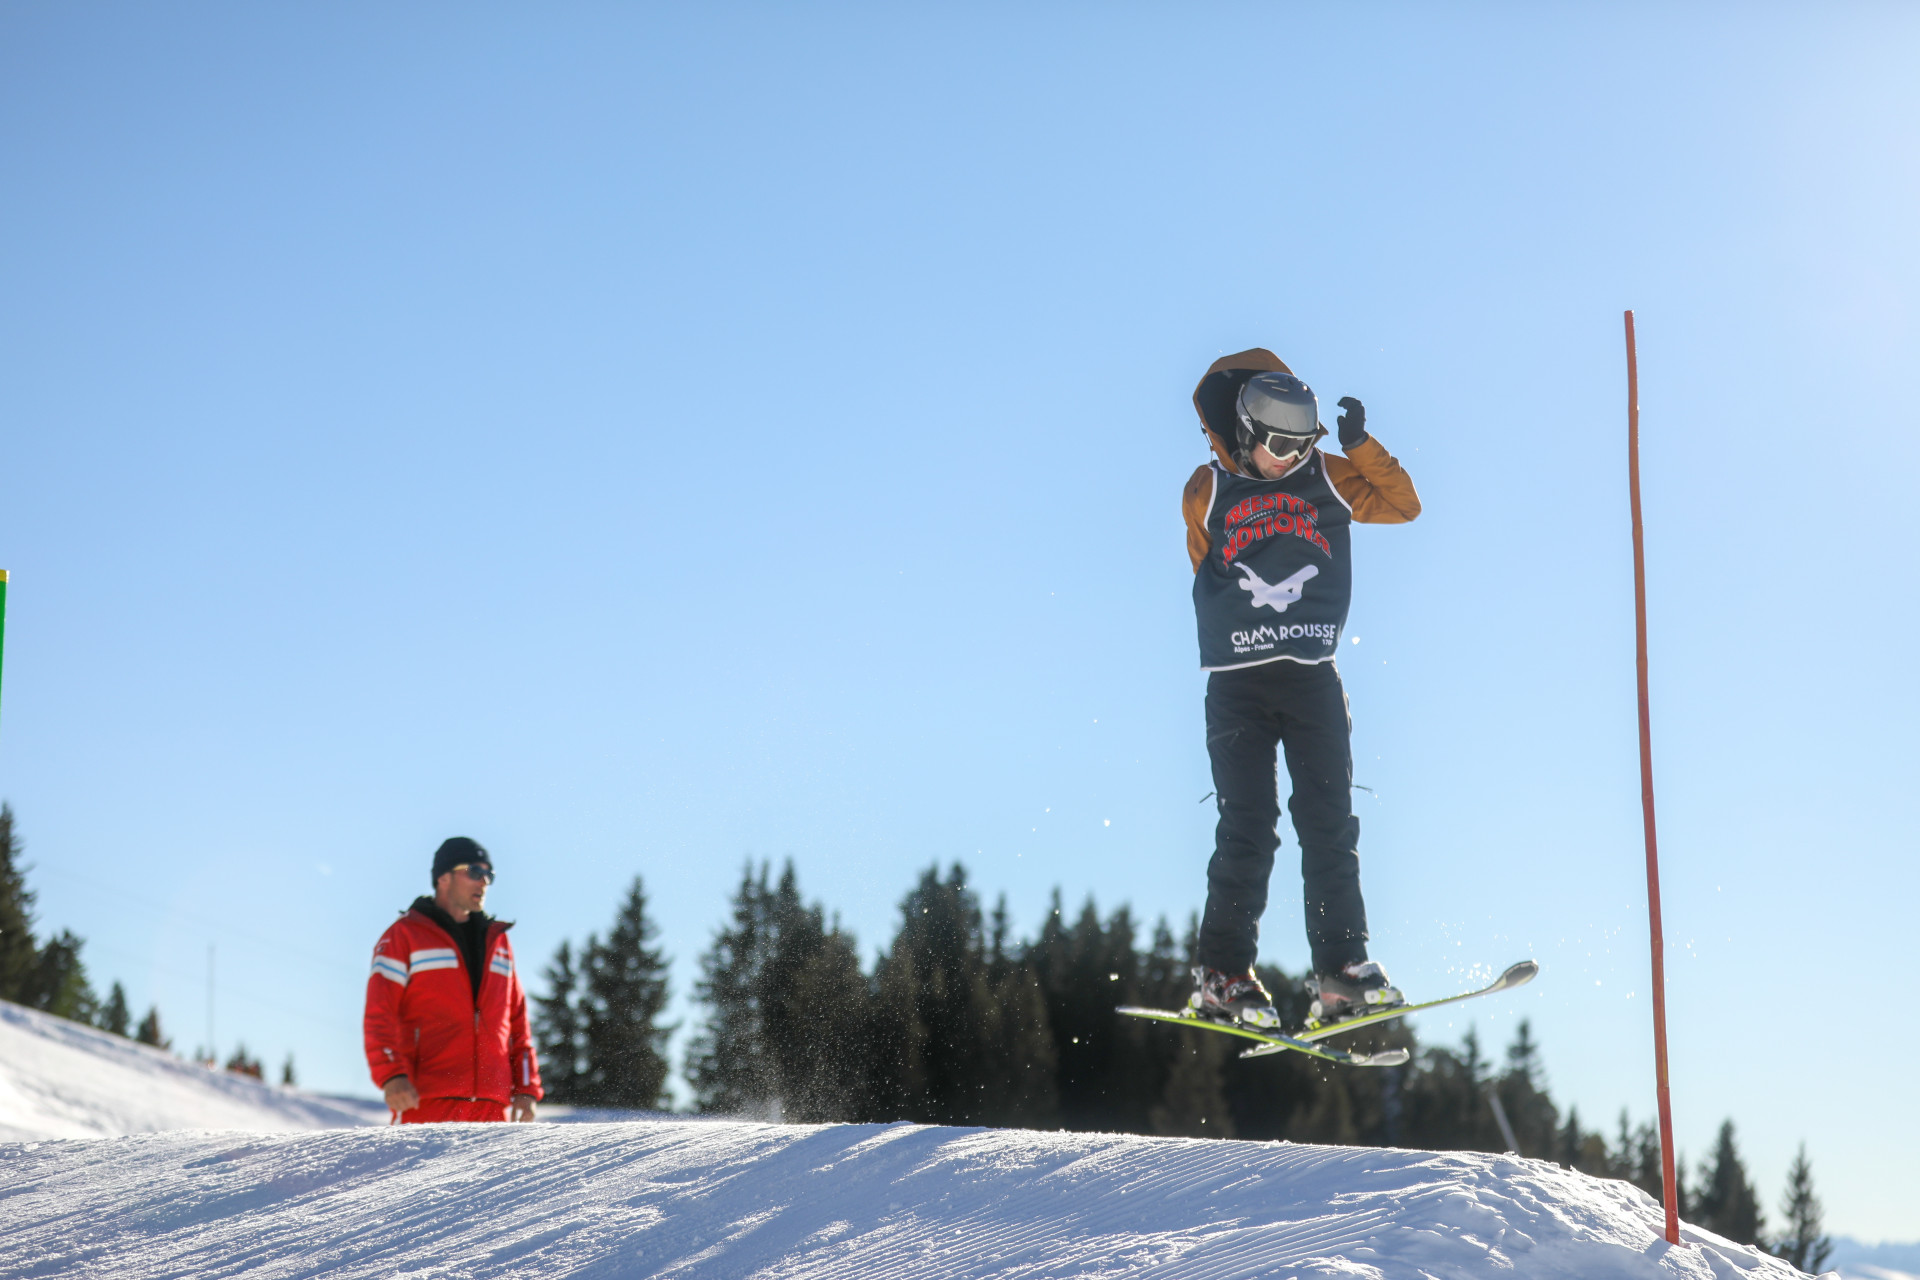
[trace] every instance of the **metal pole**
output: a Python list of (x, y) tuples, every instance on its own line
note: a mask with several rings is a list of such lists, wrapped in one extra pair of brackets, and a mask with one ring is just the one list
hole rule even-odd
[(1515, 1134), (1497, 1090), (1497, 1084), (1489, 1083), (1486, 1094), (1499, 1129), (1508, 1151), (1516, 1155), (1520, 1154)]
[(1670, 1096), (1664, 989), (1664, 950), (1657, 847), (1651, 747), (1644, 543), (1639, 473), (1639, 417), (1634, 312), (1624, 312), (1628, 382), (1628, 452), (1635, 589), (1638, 714), (1642, 799), (1648, 891), (1657, 1101), (1660, 1133), (1666, 1240), (1672, 1245), (1680, 1244), (1675, 1161)]

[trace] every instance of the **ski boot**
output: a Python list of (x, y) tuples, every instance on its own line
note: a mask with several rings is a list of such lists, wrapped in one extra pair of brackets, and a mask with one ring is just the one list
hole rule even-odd
[(1403, 993), (1392, 985), (1384, 969), (1376, 962), (1370, 960), (1351, 963), (1332, 973), (1314, 973), (1304, 982), (1313, 999), (1308, 1012), (1314, 1026), (1323, 1026), (1361, 1015), (1386, 1010), (1406, 1003)]
[(1192, 971), (1196, 981), (1196, 990), (1190, 998), (1187, 1011), (1190, 1016), (1216, 1022), (1235, 1023), (1263, 1030), (1279, 1029), (1280, 1021), (1271, 996), (1252, 972), (1229, 974), (1204, 966), (1195, 966)]

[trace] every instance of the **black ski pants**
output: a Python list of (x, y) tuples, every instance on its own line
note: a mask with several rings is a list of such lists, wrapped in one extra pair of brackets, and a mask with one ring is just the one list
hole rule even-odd
[(1351, 805), (1351, 725), (1344, 687), (1334, 663), (1304, 664), (1284, 660), (1210, 674), (1206, 698), (1206, 731), (1218, 812), (1215, 849), (1208, 867), (1208, 896), (1199, 937), (1198, 963), (1233, 974), (1252, 968), (1279, 837), (1276, 750), (1282, 751), (1293, 789), (1287, 804), (1301, 848), (1306, 926), (1315, 971), (1328, 972), (1367, 958), (1365, 910), (1359, 881), (1358, 822)]

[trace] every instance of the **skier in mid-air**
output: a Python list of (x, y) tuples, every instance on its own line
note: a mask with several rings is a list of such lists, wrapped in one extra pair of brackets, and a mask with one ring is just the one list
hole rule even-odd
[(1421, 512), (1415, 486), (1397, 460), (1367, 433), (1361, 401), (1343, 397), (1337, 426), (1344, 457), (1317, 448), (1325, 434), (1314, 393), (1271, 352), (1256, 348), (1214, 361), (1192, 397), (1216, 459), (1196, 469), (1182, 495), (1202, 666), (1209, 673), (1205, 709), (1207, 742), (1219, 813), (1189, 1010), (1197, 1016), (1263, 1028), (1280, 1026), (1272, 999), (1254, 973), (1258, 933), (1279, 840), (1276, 749), (1282, 751), (1293, 788), (1288, 804), (1301, 850), (1314, 1017), (1324, 1023), (1405, 1003), (1380, 965), (1368, 959), (1366, 918), (1359, 880), (1358, 820), (1352, 812), (1351, 721), (1335, 659), (1351, 593), (1350, 523), (1408, 523)]

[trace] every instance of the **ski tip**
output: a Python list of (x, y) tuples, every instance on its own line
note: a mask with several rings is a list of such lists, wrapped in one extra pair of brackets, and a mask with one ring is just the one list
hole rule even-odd
[(1539, 975), (1540, 967), (1537, 961), (1529, 959), (1510, 966), (1501, 976), (1495, 985), (1495, 989), (1507, 989), (1523, 985)]
[[(1404, 1048), (1395, 1048), (1374, 1054), (1335, 1052), (1326, 1054), (1315, 1052), (1311, 1056), (1321, 1057), (1325, 1060), (1358, 1067), (1388, 1067), (1402, 1065), (1410, 1060), (1410, 1052)], [(1253, 1059), (1280, 1053), (1296, 1047), (1305, 1047), (1273, 1042), (1255, 1044), (1237, 1055), (1243, 1059)]]
[(1410, 1051), (1402, 1047), (1370, 1055), (1355, 1055), (1353, 1064), (1374, 1067), (1387, 1067), (1403, 1065), (1410, 1060)]

